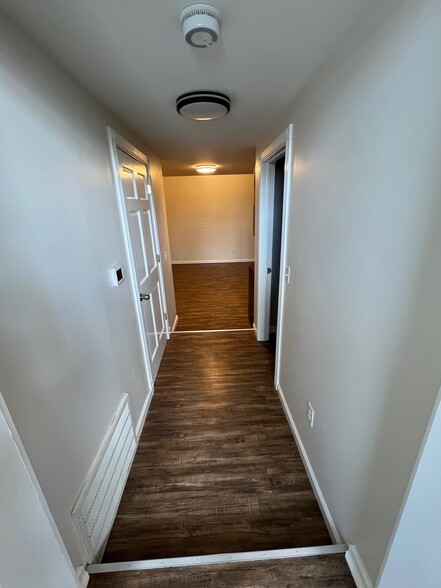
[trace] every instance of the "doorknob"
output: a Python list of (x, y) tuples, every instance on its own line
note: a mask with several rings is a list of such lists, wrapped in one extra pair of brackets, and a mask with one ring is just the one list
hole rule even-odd
[(147, 294), (140, 293), (139, 297), (140, 301), (149, 300), (151, 295)]

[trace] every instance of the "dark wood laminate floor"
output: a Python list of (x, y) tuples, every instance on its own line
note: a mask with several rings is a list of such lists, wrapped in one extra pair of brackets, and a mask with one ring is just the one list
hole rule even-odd
[(206, 330), (236, 328), (251, 328), (248, 316), (248, 271), (249, 263), (225, 263), (223, 264), (189, 264), (173, 266), (173, 273), (175, 288), (177, 311), (179, 317), (177, 331), (196, 330)]
[(215, 565), (211, 566), (130, 572), (124, 572), (113, 574), (99, 574), (91, 576), (89, 588), (258, 588), (331, 588), (355, 588), (355, 584), (349, 571), (343, 554), (256, 562)]
[(253, 332), (175, 334), (168, 344), (156, 381), (155, 392), (132, 468), (103, 560), (107, 562), (308, 546), (330, 544), (331, 540), (320, 512), (273, 384), (273, 356), (271, 351), (257, 342)]

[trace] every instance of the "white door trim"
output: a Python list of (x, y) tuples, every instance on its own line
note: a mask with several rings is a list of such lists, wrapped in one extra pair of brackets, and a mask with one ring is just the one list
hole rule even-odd
[[(151, 181), (150, 170), (150, 163), (148, 158), (114, 130), (108, 125), (108, 133), (111, 167), (118, 203), (127, 258), (129, 266), (129, 276), (132, 287), (143, 355), (148, 379), (150, 387), (150, 392), (154, 385), (149, 356), (147, 339), (140, 301), (136, 278), (136, 272), (128, 223), (125, 208), (123, 187), (119, 173), (119, 169), (117, 153), (118, 148), (125, 152), (129, 155), (147, 166), (149, 173), (149, 181)], [(170, 339), (170, 333), (167, 304), (165, 292), (165, 285), (161, 259), (158, 265), (161, 284), (161, 291), (163, 307), (168, 319), (165, 320), (167, 339)], [(157, 250), (161, 251), (158, 232), (156, 212), (153, 193), (152, 204), (155, 220), (153, 233), (156, 242)]]
[(259, 165), (260, 169), (258, 191), (256, 201), (256, 248), (255, 255), (256, 261), (255, 284), (255, 319), (257, 335), (257, 340), (262, 341), (268, 340), (270, 333), (271, 280), (266, 269), (272, 265), (272, 246), (273, 212), (275, 175), (274, 162), (285, 154), (285, 170), (282, 221), (281, 244), (280, 275), (276, 348), (275, 375), (275, 383), (276, 387), (279, 381), (281, 346), (281, 336), (283, 324), (285, 285), (285, 270), (287, 253), (286, 249), (287, 235), (287, 222), (292, 191), (294, 158), (294, 125), (290, 123), (285, 132), (281, 133), (259, 156)]
[[(48, 558), (51, 553), (50, 548), (54, 546), (54, 539), (59, 546), (62, 558), (63, 566), (65, 561), (65, 569), (68, 575), (72, 577), (72, 581), (71, 586), (76, 586), (80, 588), (80, 581), (74, 568), (64, 543), (48, 505), (45, 497), (33, 469), (23, 444), (14, 423), (3, 396), (0, 391), (0, 413), (3, 417), (19, 455), (33, 488), (37, 496), (43, 512), (42, 517), (46, 517), (49, 527), (42, 528), (38, 529), (41, 534), (39, 538), (43, 546), (47, 545), (47, 552)], [(35, 508), (35, 503), (24, 489), (22, 488), (21, 496), (22, 500), (29, 498), (29, 508), (27, 513), (23, 511), (23, 516), (28, 516)], [(17, 553), (17, 562), (24, 554)], [(51, 566), (51, 562), (49, 560), (46, 565)], [(50, 532), (45, 535), (45, 529), (47, 532), (50, 528)], [(2, 463), (2, 468), (6, 465)], [(38, 545), (35, 550), (39, 550)]]

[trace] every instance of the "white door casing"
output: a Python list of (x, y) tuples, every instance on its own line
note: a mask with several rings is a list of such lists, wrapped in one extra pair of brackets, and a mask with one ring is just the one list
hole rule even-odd
[(2, 588), (33, 587), (58, 588), (78, 588), (80, 584), (29, 460), (3, 398), (0, 392), (0, 526), (2, 537), (0, 544), (0, 584)]
[(169, 331), (159, 238), (148, 159), (111, 129), (109, 129), (115, 180), (117, 188), (130, 266), (130, 271), (147, 371), (151, 387), (156, 377), (169, 335)]
[(285, 154), (285, 171), (283, 199), (279, 291), (275, 367), (275, 386), (277, 387), (279, 380), (284, 303), (286, 283), (285, 278), (285, 268), (287, 264), (287, 253), (286, 248), (288, 227), (287, 223), (293, 183), (294, 153), (294, 126), (291, 122), (283, 133), (264, 150), (260, 153), (259, 162), (259, 178), (258, 191), (256, 197), (256, 222), (255, 257), (256, 261), (255, 284), (255, 323), (257, 340), (264, 341), (269, 339), (270, 331), (271, 281), (271, 274), (267, 274), (267, 268), (271, 268), (272, 260), (273, 214), (275, 181), (275, 161)]

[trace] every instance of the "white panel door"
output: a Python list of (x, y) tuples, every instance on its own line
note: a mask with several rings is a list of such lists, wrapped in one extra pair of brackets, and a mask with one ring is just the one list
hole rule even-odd
[(156, 219), (148, 166), (117, 148), (118, 166), (122, 186), (134, 267), (136, 274), (136, 279), (147, 342), (150, 363), (153, 381), (157, 374), (167, 341), (167, 331), (165, 307), (165, 299), (160, 268), (160, 253)]

